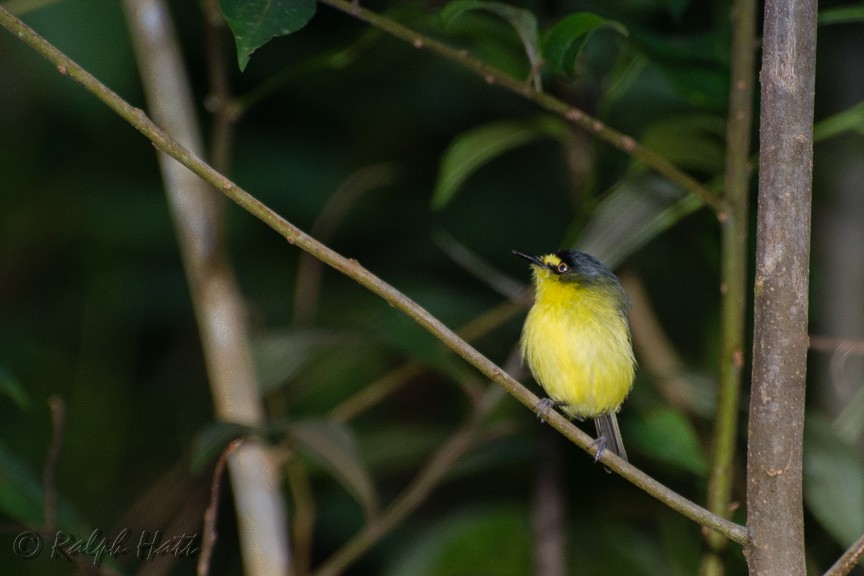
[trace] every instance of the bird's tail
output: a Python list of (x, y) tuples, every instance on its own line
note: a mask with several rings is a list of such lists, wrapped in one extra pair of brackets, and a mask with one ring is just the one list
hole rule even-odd
[(596, 417), (594, 421), (597, 429), (598, 439), (602, 447), (613, 452), (621, 458), (626, 461), (628, 460), (619, 428), (616, 415), (613, 411)]

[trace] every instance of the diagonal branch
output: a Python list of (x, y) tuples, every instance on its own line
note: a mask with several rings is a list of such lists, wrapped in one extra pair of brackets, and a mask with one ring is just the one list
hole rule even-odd
[(845, 551), (843, 555), (839, 558), (831, 568), (825, 572), (824, 576), (845, 576), (850, 573), (858, 564), (864, 556), (864, 535), (861, 535), (858, 539), (850, 548)]
[[(418, 304), (364, 268), (354, 258), (346, 258), (313, 238), (289, 222), (182, 146), (149, 119), (143, 111), (130, 105), (72, 60), (19, 20), (0, 7), (0, 24), (56, 66), (58, 70), (83, 86), (143, 134), (160, 150), (171, 156), (293, 244), (306, 251), (377, 295), (412, 319), (487, 377), (502, 386), (511, 396), (536, 413), (541, 406), (540, 399)], [(666, 487), (629, 463), (606, 451), (601, 459), (603, 464), (660, 501), (699, 524), (722, 533), (732, 540), (744, 544), (749, 538), (744, 527), (719, 517)], [(582, 449), (594, 454), (593, 439), (576, 427), (560, 413), (553, 412), (545, 419), (549, 424)]]
[(587, 114), (583, 111), (551, 95), (535, 90), (531, 84), (508, 75), (472, 56), (464, 50), (454, 48), (402, 25), (394, 21), (346, 0), (320, 0), (320, 2), (355, 17), (412, 45), (416, 48), (428, 50), (473, 72), (490, 85), (496, 85), (525, 98), (546, 110), (562, 117), (643, 163), (698, 198), (714, 210), (717, 215), (722, 218), (726, 209), (724, 200), (660, 155), (652, 150), (641, 145), (632, 138), (605, 125), (602, 121)]

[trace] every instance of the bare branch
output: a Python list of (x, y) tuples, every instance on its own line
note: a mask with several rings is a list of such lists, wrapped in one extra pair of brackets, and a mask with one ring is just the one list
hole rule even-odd
[(811, 204), (812, 140), (817, 5), (815, 0), (769, 0), (765, 6), (760, 139), (760, 168), (756, 258), (753, 375), (750, 414), (748, 466), (748, 525), (751, 539), (747, 555), (751, 575), (805, 576), (802, 481), (802, 453), (806, 371)]

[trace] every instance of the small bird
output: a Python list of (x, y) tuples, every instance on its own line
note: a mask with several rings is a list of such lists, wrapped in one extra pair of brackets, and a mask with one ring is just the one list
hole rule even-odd
[(530, 262), (536, 291), (535, 301), (527, 316), (521, 338), (522, 354), (535, 379), (549, 396), (538, 414), (540, 418), (553, 405), (558, 406), (573, 419), (594, 418), (598, 436), (592, 445), (597, 447), (595, 462), (607, 448), (626, 461), (627, 457), (617, 422), (616, 413), (632, 388), (635, 371), (635, 362), (627, 316), (631, 303), (616, 275), (591, 255), (575, 250), (562, 250), (548, 255), (534, 256), (513, 250), (514, 254)]

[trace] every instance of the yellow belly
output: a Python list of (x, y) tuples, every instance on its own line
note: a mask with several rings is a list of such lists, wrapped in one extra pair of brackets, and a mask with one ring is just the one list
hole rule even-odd
[(561, 297), (539, 299), (528, 313), (522, 338), (523, 356), (535, 378), (543, 387), (550, 398), (560, 405), (572, 417), (593, 417), (604, 413), (617, 411), (631, 389), (634, 377), (634, 360), (627, 322), (614, 302), (607, 302), (605, 298), (582, 294), (580, 298), (574, 298), (571, 292), (566, 299)]

